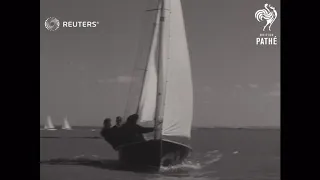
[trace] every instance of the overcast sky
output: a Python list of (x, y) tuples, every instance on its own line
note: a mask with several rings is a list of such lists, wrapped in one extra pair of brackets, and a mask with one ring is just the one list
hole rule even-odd
[[(145, 61), (145, 53), (151, 33), (152, 21), (154, 14), (145, 10), (156, 7), (156, 0), (41, 0), (40, 13), (40, 123), (43, 123), (47, 115), (51, 116), (54, 124), (61, 124), (64, 117), (68, 116), (71, 125), (100, 125), (105, 117), (114, 118), (119, 115), (124, 115), (127, 99), (134, 107), (136, 94), (131, 92), (128, 96), (129, 87), (132, 83), (138, 88), (142, 80), (141, 73), (133, 72), (136, 60), (142, 68)], [(194, 126), (280, 126), (280, 0), (182, 0), (190, 52), (194, 86)], [(278, 46), (256, 46), (256, 39), (262, 31), (265, 22), (258, 22), (254, 15), (257, 10), (263, 9), (265, 3), (271, 3), (276, 9), (279, 15), (272, 26), (272, 33), (278, 37)], [(54, 32), (48, 31), (43, 24), (47, 18), (52, 16), (62, 21), (99, 21), (97, 28), (60, 28)]]

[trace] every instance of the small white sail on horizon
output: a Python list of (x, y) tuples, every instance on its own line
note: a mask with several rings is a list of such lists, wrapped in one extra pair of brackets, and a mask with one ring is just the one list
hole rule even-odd
[(52, 120), (50, 116), (47, 116), (47, 118), (46, 122), (44, 126), (44, 130), (56, 130), (55, 126), (53, 125)]
[(68, 121), (67, 117), (65, 118), (64, 119), (62, 127), (63, 130), (72, 130), (72, 129)]

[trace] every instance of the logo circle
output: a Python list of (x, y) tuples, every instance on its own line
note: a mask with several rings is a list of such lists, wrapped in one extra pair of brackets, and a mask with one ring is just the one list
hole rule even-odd
[(46, 19), (45, 24), (46, 29), (50, 31), (54, 31), (58, 29), (60, 25), (60, 23), (58, 19), (54, 17), (48, 17), (50, 18)]

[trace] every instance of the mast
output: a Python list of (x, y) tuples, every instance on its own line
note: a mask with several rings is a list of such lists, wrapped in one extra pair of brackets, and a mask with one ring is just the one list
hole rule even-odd
[(165, 0), (160, 0), (161, 6), (160, 26), (159, 41), (159, 54), (157, 70), (158, 70), (157, 92), (156, 107), (154, 125), (155, 131), (154, 135), (154, 139), (161, 139), (162, 137), (161, 131), (163, 119), (164, 111), (165, 92), (166, 86), (165, 88), (166, 82), (166, 59), (168, 58), (167, 53), (167, 38), (166, 25), (167, 27), (166, 20), (167, 16), (170, 11), (168, 7), (169, 3)]

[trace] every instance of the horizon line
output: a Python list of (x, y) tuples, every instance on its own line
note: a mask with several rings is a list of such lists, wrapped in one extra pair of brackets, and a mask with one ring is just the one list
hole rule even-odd
[[(224, 128), (235, 129), (281, 129), (281, 126), (192, 126), (192, 129), (200, 128), (205, 129)], [(86, 127), (99, 128), (103, 126), (91, 125), (75, 125), (71, 127)], [(40, 126), (44, 126), (44, 124), (40, 124)], [(61, 125), (54, 125), (57, 126), (63, 126)]]

